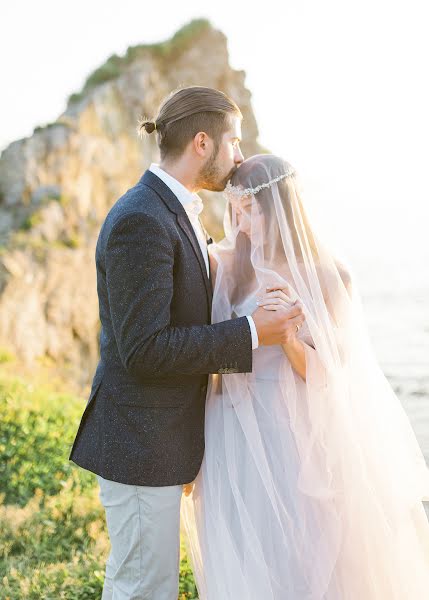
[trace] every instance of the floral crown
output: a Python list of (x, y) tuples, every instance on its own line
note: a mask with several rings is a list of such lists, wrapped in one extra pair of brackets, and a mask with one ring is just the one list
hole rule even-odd
[(234, 186), (228, 181), (223, 193), (225, 198), (232, 203), (239, 201), (243, 197), (253, 195), (257, 193), (261, 190), (269, 187), (275, 183), (295, 173), (294, 167), (290, 167), (287, 172), (280, 175), (274, 178), (267, 182), (252, 188), (246, 188), (244, 189), (238, 186)]

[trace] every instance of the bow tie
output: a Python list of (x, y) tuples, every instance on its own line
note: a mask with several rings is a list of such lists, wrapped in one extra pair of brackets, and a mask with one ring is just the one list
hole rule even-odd
[(198, 195), (194, 194), (194, 197), (192, 201), (184, 204), (184, 208), (187, 213), (197, 215), (201, 213), (204, 207), (203, 203), (201, 199)]

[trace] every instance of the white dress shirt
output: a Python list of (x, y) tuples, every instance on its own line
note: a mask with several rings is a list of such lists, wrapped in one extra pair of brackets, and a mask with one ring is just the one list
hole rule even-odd
[[(185, 186), (165, 171), (156, 163), (152, 163), (148, 169), (160, 178), (170, 189), (182, 204), (192, 225), (200, 245), (201, 251), (206, 265), (207, 275), (209, 278), (209, 261), (206, 238), (202, 229), (200, 221), (197, 213), (202, 209), (202, 201), (198, 195), (189, 191)], [(250, 327), (252, 339), (252, 349), (256, 349), (259, 344), (258, 336), (255, 324), (253, 319), (250, 315), (246, 315)], [(195, 205), (199, 207), (195, 211)]]

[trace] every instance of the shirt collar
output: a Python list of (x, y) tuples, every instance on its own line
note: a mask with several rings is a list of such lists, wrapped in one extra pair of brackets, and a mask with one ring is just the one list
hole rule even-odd
[(156, 175), (168, 186), (178, 199), (184, 207), (189, 204), (193, 202), (197, 199), (200, 200), (199, 196), (195, 193), (191, 193), (186, 187), (175, 178), (162, 169), (159, 165), (155, 163), (151, 163), (149, 170)]

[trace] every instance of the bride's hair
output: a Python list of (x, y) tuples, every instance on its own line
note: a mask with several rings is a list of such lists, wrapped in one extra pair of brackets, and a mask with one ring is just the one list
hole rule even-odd
[[(244, 161), (234, 173), (231, 179), (231, 185), (248, 190), (259, 188), (253, 195), (265, 219), (264, 242), (275, 240), (274, 253), (278, 256), (284, 255), (284, 244), (278, 222), (275, 204), (273, 200), (273, 186), (276, 186), (291, 234), (293, 246), (297, 260), (302, 259), (302, 238), (300, 244), (300, 236), (305, 235), (307, 239), (314, 259), (317, 260), (317, 245), (301, 200), (299, 190), (300, 184), (298, 175), (293, 166), (282, 158), (271, 154), (255, 155)], [(302, 219), (302, 225), (295, 222), (291, 199), (291, 194), (295, 197), (298, 203)], [(267, 185), (270, 181), (271, 185)]]

